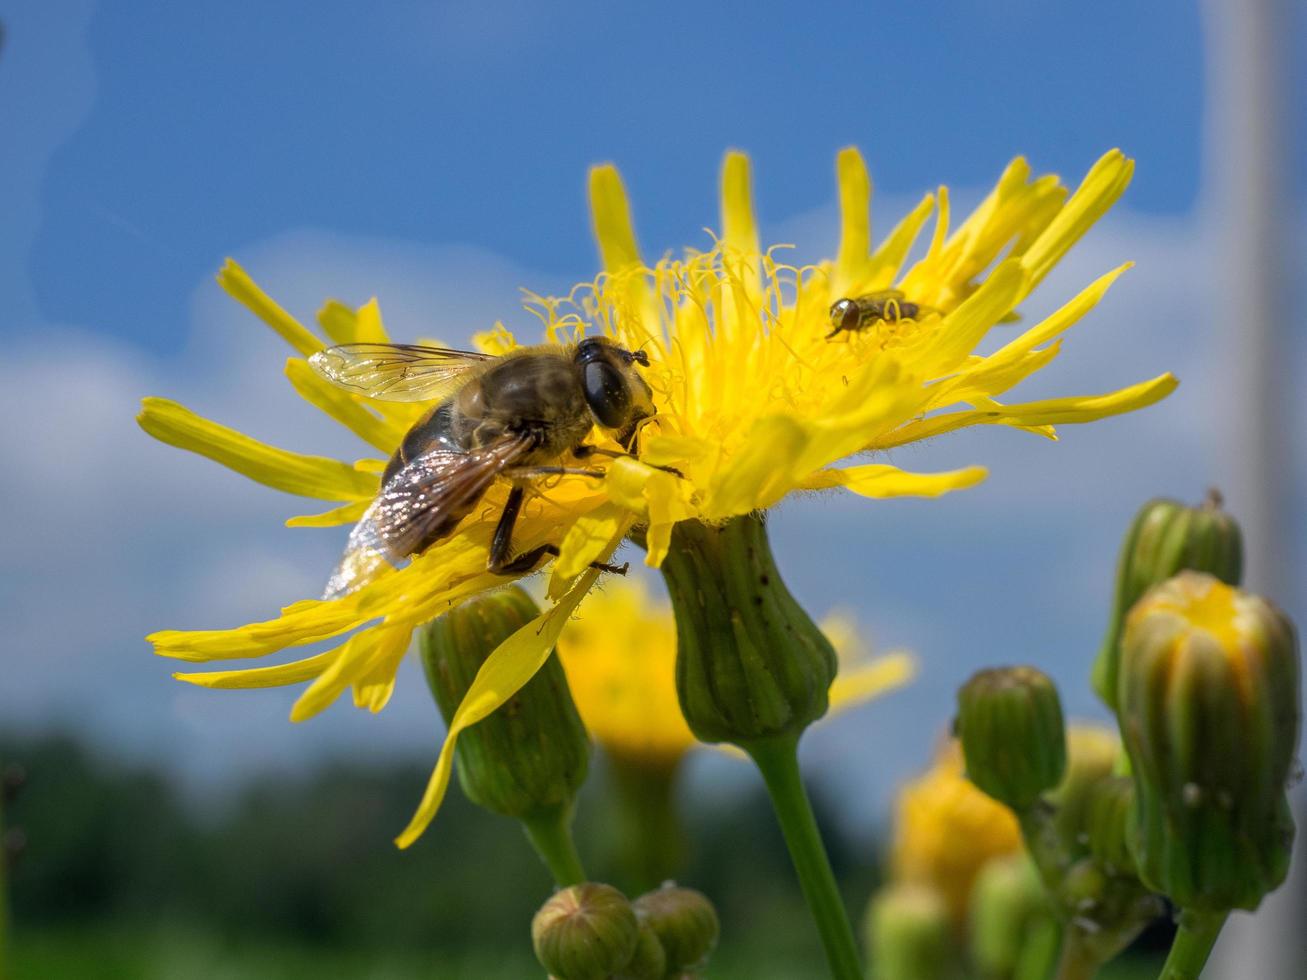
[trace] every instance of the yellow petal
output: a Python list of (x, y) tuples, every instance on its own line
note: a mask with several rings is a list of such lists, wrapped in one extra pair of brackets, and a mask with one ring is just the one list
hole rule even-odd
[(1084, 423), (1136, 410), (1155, 403), (1170, 394), (1179, 383), (1172, 374), (1167, 374), (1103, 395), (1070, 397), (994, 407), (981, 410), (945, 413), (904, 425), (876, 443), (874, 448), (888, 448), (917, 441), (976, 424), (1004, 424), (1024, 427)]
[(377, 480), (337, 460), (295, 453), (270, 446), (198, 415), (167, 398), (144, 398), (137, 421), (146, 432), (162, 442), (200, 454), (265, 485), (290, 493), (327, 500), (349, 500), (370, 499), (377, 491)]
[(869, 260), (871, 227), (870, 213), (872, 186), (870, 176), (862, 156), (856, 148), (849, 147), (840, 151), (837, 161), (837, 176), (841, 217), (841, 236), (831, 286), (832, 296), (842, 296), (852, 283), (858, 282), (865, 277)]
[(560, 547), (560, 553), (553, 566), (548, 593), (549, 598), (557, 598), (567, 592), (567, 586), (593, 562), (605, 560), (615, 549), (633, 522), (630, 510), (613, 503), (605, 503), (578, 518), (564, 537)]
[(1018, 259), (1009, 259), (1000, 264), (973, 294), (945, 317), (939, 328), (941, 339), (932, 349), (930, 355), (930, 371), (943, 373), (954, 369), (961, 360), (972, 351), (989, 330), (1014, 307), (1019, 297), (1027, 291), (1027, 273)]
[(255, 689), (289, 685), (313, 679), (330, 666), (339, 654), (339, 650), (333, 649), (310, 657), (284, 664), (255, 668), (219, 671), (195, 672), (175, 672), (172, 678), (201, 687), (217, 689)]
[(335, 651), (337, 655), (328, 668), (321, 673), (296, 701), (290, 713), (291, 722), (300, 722), (319, 713), (331, 704), (343, 691), (361, 678), (387, 671), (392, 676), (408, 647), (413, 629), (407, 625), (395, 626), (384, 624), (357, 632)]
[(217, 276), (217, 281), (230, 295), (249, 309), (286, 340), (289, 344), (306, 357), (323, 348), (322, 342), (258, 287), (243, 269), (233, 260), (228, 258)]
[(371, 342), (384, 343), (389, 342), (390, 338), (383, 324), (378, 300), (374, 297), (358, 309), (356, 323), (356, 338), (358, 342)]
[(407, 848), (420, 836), (435, 816), (443, 800), (452, 770), (456, 740), (463, 730), (490, 715), (531, 679), (551, 654), (562, 629), (582, 598), (595, 582), (598, 572), (592, 569), (552, 608), (521, 628), (501, 644), (483, 663), (451, 721), (436, 766), (412, 820), (395, 841), (398, 847)]
[(869, 261), (865, 280), (858, 284), (857, 292), (866, 292), (884, 288), (894, 281), (901, 266), (922, 228), (935, 207), (934, 195), (926, 194), (916, 207), (900, 221), (872, 255)]
[(317, 321), (324, 334), (335, 344), (345, 344), (357, 341), (357, 311), (338, 300), (331, 299), (326, 301), (317, 314)]
[(951, 491), (968, 488), (984, 480), (988, 474), (986, 469), (979, 466), (932, 474), (909, 473), (887, 464), (866, 464), (846, 468), (821, 470), (809, 477), (803, 484), (803, 489), (823, 489), (839, 486), (865, 497), (886, 498), (909, 496), (924, 497), (935, 497)]
[(776, 502), (793, 487), (791, 469), (786, 463), (800, 457), (808, 444), (809, 434), (797, 420), (785, 415), (775, 415), (760, 420), (752, 426), (741, 450), (717, 472), (704, 504), (704, 516), (710, 520), (719, 520), (767, 507)]
[(907, 653), (899, 652), (884, 655), (852, 667), (842, 665), (839, 673), (831, 686), (829, 693), (830, 714), (834, 715), (864, 703), (882, 694), (906, 684), (912, 680), (917, 670), (916, 658)]
[(721, 190), (721, 218), (723, 233), (723, 243), (730, 249), (743, 255), (754, 256), (760, 253), (759, 235), (753, 209), (750, 160), (747, 154), (737, 151), (726, 153), (723, 164)]
[(932, 404), (952, 403), (970, 401), (969, 393), (976, 392), (992, 395), (1000, 394), (1047, 364), (1057, 352), (1052, 346), (1040, 355), (1031, 356), (1032, 349), (1062, 334), (1077, 322), (1099, 302), (1116, 279), (1134, 263), (1125, 263), (1095, 281), (1055, 312), (989, 356), (978, 360), (976, 364), (940, 388), (932, 400)]
[(340, 506), (319, 514), (295, 516), (288, 519), (284, 524), (288, 527), (331, 527), (355, 523), (362, 517), (370, 503), (370, 500), (360, 500)]
[(609, 272), (617, 272), (641, 261), (632, 221), (628, 198), (619, 173), (611, 163), (592, 167), (589, 177), (589, 191), (593, 231), (599, 248), (604, 269)]
[(1030, 273), (1030, 289), (1038, 284), (1060, 259), (1117, 200), (1129, 184), (1133, 174), (1134, 162), (1117, 149), (1108, 152), (1095, 163), (1076, 191), (1049, 225), (1029, 247), (1021, 259)]
[(298, 394), (306, 401), (343, 425), (364, 440), (387, 454), (391, 453), (403, 438), (405, 431), (380, 418), (354, 396), (321, 377), (302, 358), (289, 358), (284, 371)]

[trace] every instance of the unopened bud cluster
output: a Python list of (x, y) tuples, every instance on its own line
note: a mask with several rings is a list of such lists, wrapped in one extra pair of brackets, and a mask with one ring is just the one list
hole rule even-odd
[(713, 905), (699, 892), (669, 883), (630, 902), (618, 889), (602, 883), (585, 883), (560, 890), (543, 905), (532, 922), (533, 945), (539, 962), (555, 980), (666, 980), (693, 976), (705, 967), (719, 936), (719, 922)]
[[(1238, 589), (1243, 561), (1241, 531), (1214, 494), (1199, 508), (1157, 499), (1141, 509), (1124, 540), (1107, 636), (1093, 669), (1094, 688), (1116, 714), (1121, 740), (1103, 732), (1067, 738), (1057, 691), (1050, 680), (1032, 667), (980, 671), (959, 690), (956, 729), (965, 753), (967, 775), (978, 787), (1016, 812), (1039, 878), (1066, 925), (1064, 945), (1085, 962), (1100, 964), (1115, 955), (1162, 908), (1161, 895), (1181, 909), (1183, 976), (1195, 976), (1227, 912), (1253, 908), (1286, 877), (1294, 830), (1286, 798), (1301, 727), (1301, 672), (1295, 627), (1273, 604)], [(1012, 933), (991, 923), (981, 932), (993, 945), (973, 950), (975, 962), (1004, 960), (1004, 937)], [(1002, 877), (981, 894), (1002, 895)]]

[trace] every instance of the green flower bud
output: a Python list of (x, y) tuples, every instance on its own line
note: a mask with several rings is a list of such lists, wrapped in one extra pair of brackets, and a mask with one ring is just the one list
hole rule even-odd
[[(1038, 871), (1027, 853), (1019, 853), (990, 861), (977, 877), (970, 896), (968, 923), (971, 960), (982, 978), (1010, 978), (1016, 976), (1030, 949), (1042, 942), (1048, 961), (1055, 957), (1059, 931)], [(1040, 970), (1028, 975), (1046, 976), (1049, 971)]]
[(538, 961), (556, 980), (607, 980), (630, 963), (637, 949), (639, 929), (635, 914), (628, 900), (616, 888), (600, 883), (582, 883), (557, 892), (538, 911), (532, 922), (533, 945)]
[(1123, 639), (1118, 699), (1122, 735), (1131, 758), (1135, 792), (1129, 839), (1141, 880), (1185, 909), (1209, 912), (1256, 908), (1263, 896), (1284, 881), (1294, 829), (1285, 798), (1301, 722), (1300, 664), (1294, 625), (1271, 604), (1200, 573), (1184, 572), (1148, 593), (1130, 612)]
[(711, 902), (700, 892), (668, 883), (635, 899), (634, 906), (638, 918), (650, 927), (658, 939), (666, 955), (666, 971), (672, 974), (702, 969), (716, 945), (720, 930), (718, 916)]
[[(556, 656), (551, 656), (533, 678), (499, 710), (462, 733), (456, 747), (459, 780), (467, 797), (487, 810), (519, 820), (560, 808), (569, 808), (586, 775), (590, 749), (588, 736), (573, 703), (563, 670)], [(515, 587), (465, 601), (418, 632), (420, 650), (429, 686), (447, 723), (452, 717), (480, 667), (499, 644), (538, 615), (538, 607), (522, 589)]]
[(683, 714), (695, 736), (702, 741), (740, 743), (780, 735), (797, 735), (828, 710), (828, 689), (836, 673), (836, 656), (830, 643), (787, 590), (773, 560), (762, 516), (756, 514), (733, 518), (722, 526), (709, 526), (693, 520), (676, 524), (670, 549), (662, 565), (677, 623), (677, 690)]
[(635, 951), (627, 965), (615, 976), (614, 980), (662, 980), (668, 973), (667, 956), (656, 934), (648, 922), (640, 920), (638, 914), (639, 929)]
[(1134, 797), (1133, 783), (1129, 777), (1115, 776), (1099, 781), (1095, 786), (1089, 800), (1086, 831), (1089, 850), (1095, 861), (1108, 872), (1135, 876), (1135, 864), (1128, 845), (1129, 816)]
[(1122, 755), (1120, 738), (1115, 730), (1093, 725), (1072, 723), (1067, 730), (1067, 768), (1061, 783), (1047, 797), (1054, 808), (1053, 826), (1066, 854), (1081, 858), (1087, 853), (1090, 810), (1098, 784), (1113, 775)]
[(953, 975), (955, 953), (948, 908), (944, 898), (928, 885), (906, 884), (889, 885), (875, 897), (869, 909), (866, 925), (872, 980), (942, 980)]
[(1221, 495), (1213, 489), (1203, 504), (1197, 507), (1188, 507), (1174, 500), (1154, 499), (1140, 510), (1126, 535), (1119, 557), (1114, 601), (1106, 636), (1093, 668), (1092, 683), (1100, 698), (1114, 710), (1117, 706), (1117, 682), (1121, 637), (1127, 612), (1147, 590), (1186, 569), (1206, 572), (1231, 585), (1239, 585), (1242, 573), (1242, 538), (1237, 522), (1221, 509)]
[(1026, 809), (1061, 780), (1066, 766), (1066, 743), (1061, 706), (1056, 688), (1050, 679), (1034, 667), (1013, 667), (984, 670), (976, 674), (959, 690), (956, 729), (962, 745), (968, 777), (984, 792), (1017, 811)]

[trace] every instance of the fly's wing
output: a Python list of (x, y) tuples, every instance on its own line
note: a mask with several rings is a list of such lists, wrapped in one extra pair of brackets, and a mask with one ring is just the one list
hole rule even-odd
[(338, 386), (381, 400), (405, 402), (434, 400), (448, 394), (473, 369), (493, 357), (480, 353), (419, 345), (379, 343), (354, 343), (327, 348), (312, 355), (308, 362), (320, 375)]
[(474, 507), (501, 471), (515, 463), (530, 449), (531, 439), (520, 436), (506, 436), (469, 453), (439, 445), (413, 458), (388, 481), (351, 532), (342, 558), (325, 589), (325, 600), (348, 594), (376, 578), (383, 570), (420, 551), (451, 530)]

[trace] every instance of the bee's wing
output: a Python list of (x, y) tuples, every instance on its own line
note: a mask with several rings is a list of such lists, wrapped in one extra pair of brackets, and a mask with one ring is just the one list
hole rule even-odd
[(419, 345), (379, 343), (354, 343), (331, 347), (315, 353), (309, 359), (310, 364), (320, 375), (337, 385), (382, 400), (407, 402), (437, 399), (448, 393), (472, 369), (493, 357), (480, 353)]
[(862, 300), (877, 302), (886, 302), (892, 300), (902, 301), (906, 298), (904, 292), (900, 290), (891, 288), (870, 293), (859, 297)]
[(506, 436), (469, 453), (439, 445), (413, 458), (388, 481), (351, 532), (341, 560), (326, 587), (323, 598), (332, 599), (353, 591), (375, 578), (382, 570), (414, 554), (432, 539), (450, 531), (474, 507), (500, 472), (517, 461), (531, 448), (531, 439), (519, 436)]

